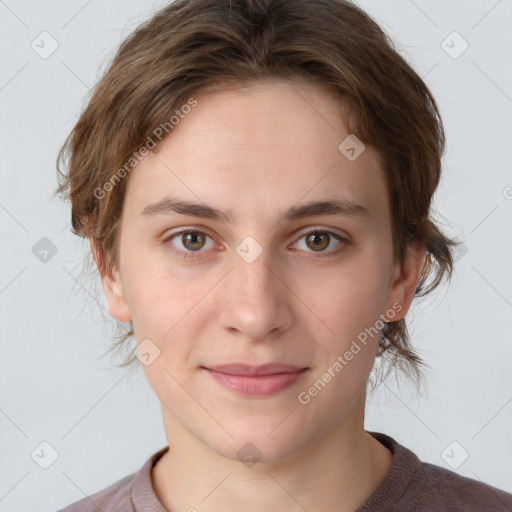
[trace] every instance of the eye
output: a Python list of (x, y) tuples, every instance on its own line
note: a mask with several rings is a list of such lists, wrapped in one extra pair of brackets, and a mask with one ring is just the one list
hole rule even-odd
[[(314, 252), (320, 253), (319, 256), (326, 256), (336, 254), (342, 250), (348, 241), (339, 235), (327, 230), (315, 229), (307, 232), (302, 235), (298, 242), (305, 240), (306, 251), (312, 248)], [(323, 250), (330, 246), (333, 239), (338, 242), (337, 246), (334, 250), (328, 251)], [(300, 244), (296, 242), (292, 247), (296, 247)]]
[[(217, 245), (210, 236), (203, 231), (195, 229), (185, 229), (172, 234), (163, 241), (164, 244), (170, 245), (171, 250), (179, 256), (185, 259), (192, 259), (200, 256), (197, 253), (206, 252), (201, 249), (212, 249)], [(302, 234), (301, 238), (291, 246), (295, 249), (298, 248), (307, 252), (319, 253), (314, 256), (330, 256), (337, 254), (343, 250), (348, 241), (336, 233), (327, 230), (319, 229), (314, 229)], [(325, 251), (331, 244), (334, 239), (338, 242), (337, 248), (329, 251)], [(297, 247), (303, 239), (305, 242), (305, 248)], [(211, 242), (208, 247), (207, 242), (208, 238)], [(174, 238), (177, 241), (173, 242)]]
[[(174, 245), (178, 245), (178, 250), (172, 248), (170, 249), (186, 259), (188, 259), (196, 257), (194, 253), (200, 252), (205, 246), (206, 239), (210, 239), (213, 243), (213, 248), (215, 244), (210, 236), (202, 231), (189, 229), (187, 230), (182, 230), (173, 234), (164, 240), (164, 243), (170, 243), (171, 246)], [(177, 243), (171, 243), (173, 239), (177, 239)], [(212, 248), (212, 246), (206, 247), (207, 249)]]

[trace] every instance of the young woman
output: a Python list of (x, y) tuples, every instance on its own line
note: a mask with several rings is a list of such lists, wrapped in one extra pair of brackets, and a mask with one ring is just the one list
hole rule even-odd
[(140, 364), (161, 405), (168, 446), (153, 454), (139, 471), (70, 506), (63, 511), (331, 511), (512, 511), (512, 494), (425, 462), (385, 433), (364, 431), (364, 409), (370, 373), (378, 357), (419, 381), (422, 362), (410, 344), (404, 319), (414, 297), (432, 291), (452, 269), (452, 240), (443, 235), (431, 217), (431, 200), (439, 182), (445, 135), (435, 100), (423, 81), (402, 58), (377, 24), (348, 0), (176, 0), (137, 29), (123, 43), (61, 151), (60, 162), (67, 161), (58, 192), (71, 200), (73, 232), (89, 239), (112, 317), (133, 327), (118, 343), (124, 347), (133, 336), (138, 347), (127, 364)]

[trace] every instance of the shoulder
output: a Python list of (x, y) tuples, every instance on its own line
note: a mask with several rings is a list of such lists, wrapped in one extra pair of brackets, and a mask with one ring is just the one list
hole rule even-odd
[(368, 432), (390, 450), (393, 456), (390, 470), (378, 489), (364, 505), (357, 512), (380, 512), (384, 510), (388, 512), (512, 512), (512, 494), (475, 479), (463, 476), (449, 469), (430, 463), (421, 461), (415, 453), (386, 434), (368, 431)]
[(59, 512), (132, 512), (138, 510), (164, 510), (159, 502), (152, 486), (151, 473), (152, 468), (163, 454), (167, 452), (169, 448), (168, 446), (152, 454), (138, 471), (126, 476), (100, 491), (85, 497), (58, 511)]
[(102, 490), (73, 503), (57, 512), (98, 512), (99, 509), (103, 512), (109, 512), (132, 511), (130, 491), (131, 485), (137, 473), (134, 473), (125, 477)]
[(423, 491), (416, 502), (415, 512), (425, 512), (437, 510), (484, 512), (512, 512), (512, 494), (477, 480), (460, 475), (452, 471), (433, 464), (422, 462), (413, 478), (412, 485), (416, 481), (424, 481)]
[(102, 490), (73, 503), (57, 512), (96, 512), (100, 510), (103, 512), (109, 512), (132, 511), (130, 491), (131, 485), (135, 477), (136, 473), (134, 473), (121, 479), (113, 484)]

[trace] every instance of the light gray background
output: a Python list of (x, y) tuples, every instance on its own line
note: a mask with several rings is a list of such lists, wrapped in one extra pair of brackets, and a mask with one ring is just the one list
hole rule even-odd
[[(166, 444), (159, 403), (140, 370), (115, 369), (105, 351), (110, 325), (104, 326), (102, 289), (78, 280), (88, 245), (69, 232), (70, 207), (50, 198), (56, 186), (55, 155), (75, 122), (88, 93), (121, 40), (164, 1), (120, 0), (15, 1), (0, 1), (0, 139), (2, 147), (0, 202), (1, 265), (0, 282), (1, 353), (0, 362), (0, 512), (53, 511), (99, 490), (138, 469), (151, 454)], [(511, 370), (512, 266), (512, 171), (510, 155), (512, 136), (512, 0), (472, 0), (367, 0), (359, 2), (394, 39), (398, 48), (430, 86), (439, 103), (447, 132), (448, 150), (444, 162), (444, 177), (435, 201), (447, 234), (464, 241), (468, 252), (459, 256), (453, 282), (430, 299), (415, 304), (407, 318), (414, 343), (433, 371), (427, 374), (428, 396), (414, 400), (407, 390), (398, 391), (393, 381), (382, 386), (367, 406), (366, 428), (387, 433), (416, 452), (422, 460), (450, 468), (441, 453), (455, 440), (470, 455), (455, 471), (512, 492), (512, 374)], [(48, 59), (41, 58), (30, 46), (43, 30), (49, 32), (60, 46)], [(440, 45), (455, 30), (470, 44), (468, 50), (454, 59)], [(57, 461), (44, 470), (30, 456), (46, 440), (58, 453)], [(59, 251), (44, 264), (31, 250), (42, 237), (48, 237)], [(460, 48), (461, 40), (448, 41), (453, 52)], [(462, 449), (455, 446), (451, 460), (459, 459)]]

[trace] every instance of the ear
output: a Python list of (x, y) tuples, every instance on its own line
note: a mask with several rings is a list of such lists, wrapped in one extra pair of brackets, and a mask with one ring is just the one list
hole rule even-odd
[(126, 299), (124, 285), (121, 279), (119, 270), (115, 269), (113, 275), (110, 274), (104, 271), (103, 266), (99, 264), (99, 260), (98, 253), (93, 241), (90, 241), (92, 253), (101, 275), (102, 284), (107, 302), (109, 313), (116, 319), (121, 322), (131, 322), (132, 320), (131, 314)]
[(407, 248), (403, 267), (396, 263), (387, 300), (386, 311), (391, 310), (396, 313), (392, 318), (388, 319), (384, 318), (384, 321), (399, 321), (405, 317), (412, 303), (419, 278), (425, 260), (426, 248), (424, 245), (412, 243)]

